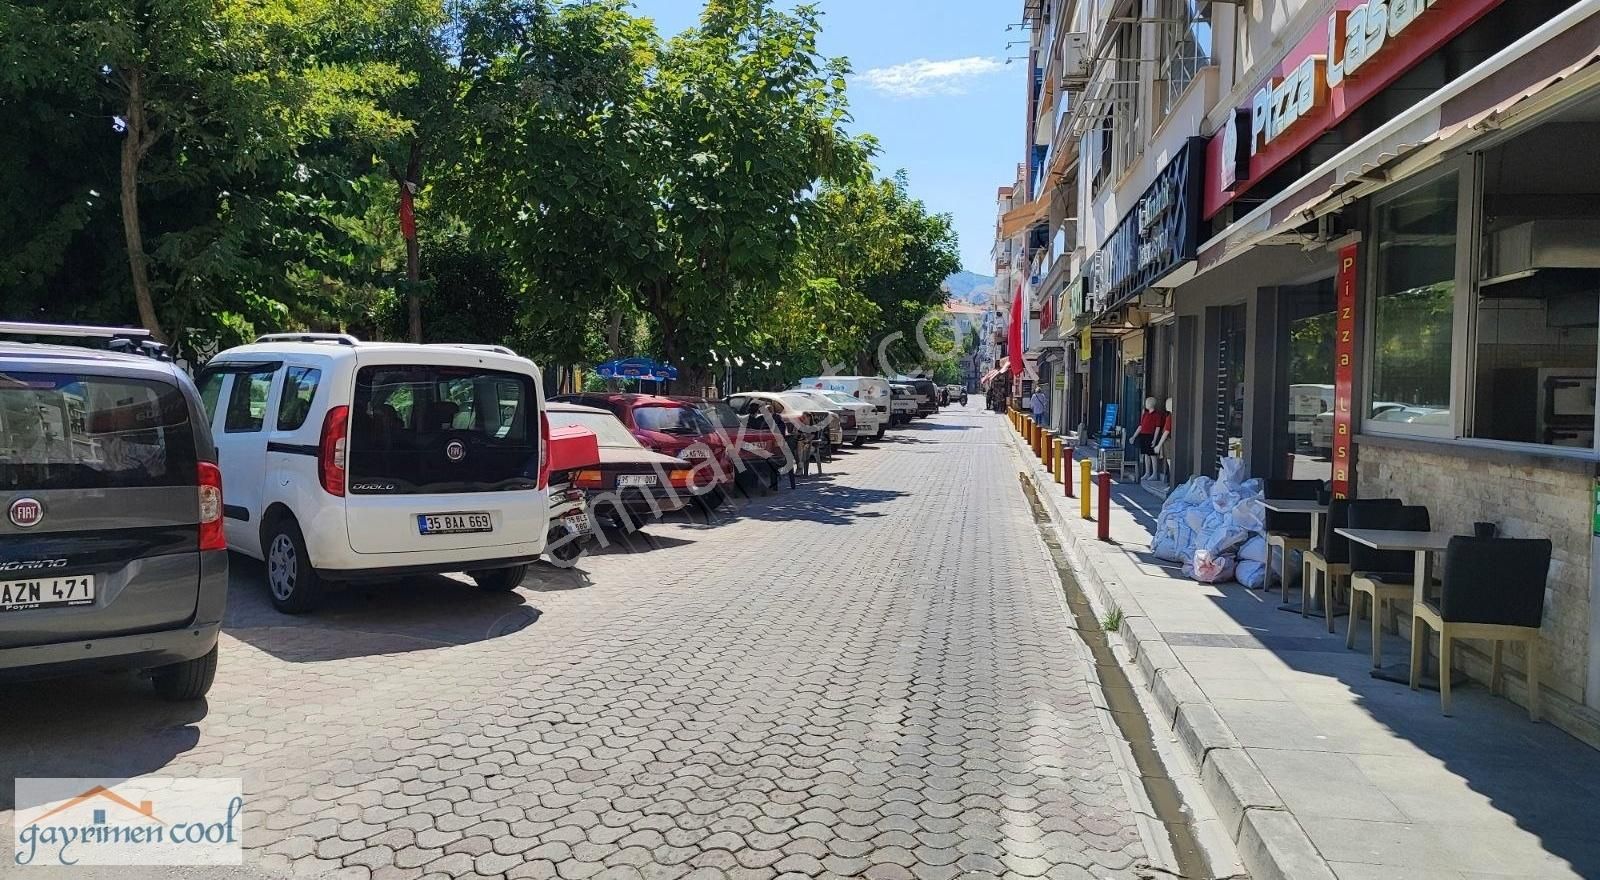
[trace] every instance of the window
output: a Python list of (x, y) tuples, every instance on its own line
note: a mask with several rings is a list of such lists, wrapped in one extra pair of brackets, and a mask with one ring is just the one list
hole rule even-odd
[(235, 373), (226, 408), (224, 430), (229, 433), (254, 432), (262, 429), (275, 368)]
[(712, 433), (714, 429), (706, 419), (700, 415), (698, 411), (688, 406), (646, 406), (634, 408), (633, 413), (634, 421), (638, 429), (670, 434), (697, 435)]
[(1116, 170), (1119, 175), (1127, 170), (1143, 150), (1143, 118), (1140, 87), (1141, 67), (1139, 60), (1139, 41), (1140, 29), (1134, 26), (1123, 26), (1119, 32), (1116, 41), (1117, 64), (1116, 115), (1122, 124), (1120, 129), (1121, 141), (1116, 162)]
[(1371, 364), (1366, 425), (1370, 430), (1401, 431), (1449, 435), (1452, 422), (1450, 405), (1458, 207), (1458, 175), (1451, 173), (1409, 190), (1377, 206), (1375, 220), (1376, 261), (1370, 345)]
[(1161, 5), (1163, 66), (1158, 76), (1166, 83), (1163, 94), (1163, 114), (1170, 113), (1180, 97), (1202, 69), (1211, 64), (1212, 32), (1209, 0), (1163, 0)]
[(1597, 327), (1600, 323), (1600, 271), (1582, 267), (1600, 229), (1600, 164), (1568, 155), (1569, 145), (1594, 136), (1594, 122), (1550, 122), (1483, 154), (1481, 193), (1482, 230), (1469, 352), (1473, 360), (1469, 437), (1593, 449), (1596, 399)]
[(508, 491), (533, 488), (538, 466), (538, 435), (532, 381), (528, 376), (498, 371), (426, 365), (367, 366), (358, 369), (351, 413), (349, 474), (351, 494), (401, 494)]
[(1113, 140), (1113, 124), (1112, 115), (1108, 112), (1101, 120), (1096, 130), (1097, 144), (1097, 159), (1095, 165), (1093, 181), (1093, 187), (1096, 195), (1109, 178), (1112, 164)]
[(34, 372), (0, 372), (0, 491), (70, 490), (194, 485), (197, 475), (197, 459), (187, 400), (177, 387), (152, 380)]
[(225, 374), (220, 372), (207, 372), (202, 375), (200, 380), (199, 391), (204, 409), (207, 415), (208, 424), (214, 423), (219, 397)]
[(320, 369), (292, 366), (287, 369), (277, 417), (277, 429), (281, 431), (294, 431), (303, 426), (310, 411), (320, 380)]

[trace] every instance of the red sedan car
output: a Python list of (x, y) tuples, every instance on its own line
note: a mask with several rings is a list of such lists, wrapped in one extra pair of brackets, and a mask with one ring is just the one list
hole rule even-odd
[[(696, 481), (695, 488), (700, 491), (721, 490), (732, 483), (737, 473), (724, 435), (694, 406), (682, 400), (659, 395), (613, 392), (589, 392), (553, 397), (553, 401), (577, 404), (606, 410), (614, 414), (644, 446), (654, 451), (688, 461), (695, 466)], [(709, 461), (714, 462), (714, 467), (705, 465)]]

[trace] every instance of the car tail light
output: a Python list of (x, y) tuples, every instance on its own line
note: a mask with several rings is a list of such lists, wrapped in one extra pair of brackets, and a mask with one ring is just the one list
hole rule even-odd
[(603, 476), (601, 471), (597, 470), (581, 470), (575, 472), (573, 476), (573, 482), (575, 486), (586, 488), (600, 488), (603, 483)]
[(346, 494), (346, 475), (349, 407), (341, 405), (330, 408), (323, 422), (318, 452), (319, 478), (322, 487), (331, 495), (342, 497)]
[(221, 475), (217, 464), (202, 461), (198, 465), (197, 475), (199, 510), (199, 551), (225, 550), (227, 546), (223, 518), (224, 514)]
[(540, 417), (540, 440), (539, 455), (540, 459), (537, 480), (537, 487), (543, 491), (549, 487), (550, 470), (550, 461), (549, 450), (551, 434), (551, 429), (547, 413), (541, 410)]
[(668, 476), (669, 485), (674, 488), (692, 488), (694, 475), (692, 471), (679, 469), (671, 472)]

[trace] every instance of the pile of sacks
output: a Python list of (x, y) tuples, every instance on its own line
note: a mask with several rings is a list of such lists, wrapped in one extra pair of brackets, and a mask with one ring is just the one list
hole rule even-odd
[(1169, 494), (1159, 516), (1151, 550), (1161, 559), (1183, 563), (1183, 574), (1203, 583), (1219, 583), (1235, 579), (1249, 588), (1260, 588), (1266, 580), (1268, 554), (1262, 480), (1244, 478), (1243, 461), (1231, 458), (1223, 460), (1217, 479), (1195, 476)]

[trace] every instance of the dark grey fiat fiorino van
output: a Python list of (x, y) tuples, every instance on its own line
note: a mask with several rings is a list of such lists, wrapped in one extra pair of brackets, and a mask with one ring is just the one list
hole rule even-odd
[(143, 330), (0, 322), (0, 678), (44, 678), (99, 669), (147, 669), (159, 696), (179, 701), (205, 696), (216, 673), (218, 635), (229, 581), (220, 478), (204, 408), (191, 380)]

